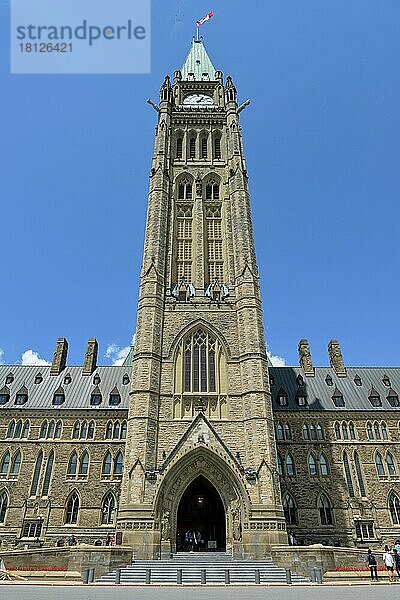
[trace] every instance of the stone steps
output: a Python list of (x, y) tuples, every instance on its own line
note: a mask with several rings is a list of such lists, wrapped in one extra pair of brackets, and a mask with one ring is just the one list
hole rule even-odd
[[(151, 569), (151, 583), (160, 584), (176, 584), (178, 570), (182, 570), (182, 584), (201, 584), (202, 576), (202, 570), (206, 570), (206, 579), (207, 583), (225, 584), (226, 569), (230, 574), (230, 584), (256, 584), (256, 574), (258, 570), (261, 584), (272, 583), (286, 583), (286, 574), (284, 569), (275, 566), (269, 558), (263, 561), (249, 560), (236, 560), (224, 553), (189, 553), (183, 552), (174, 555), (170, 560), (139, 560), (126, 567), (121, 569), (121, 584), (127, 583), (146, 584), (146, 573)], [(98, 583), (110, 584), (115, 582), (115, 570), (99, 579)], [(307, 580), (292, 574), (293, 583), (305, 582)]]

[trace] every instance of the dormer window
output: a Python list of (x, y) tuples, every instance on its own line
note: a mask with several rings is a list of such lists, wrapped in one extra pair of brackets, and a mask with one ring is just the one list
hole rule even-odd
[(326, 385), (331, 386), (333, 386), (333, 380), (332, 378), (328, 373), (325, 379)]
[(382, 380), (383, 384), (387, 387), (390, 387), (391, 383), (389, 377), (386, 375), (385, 374)]
[(10, 399), (10, 391), (8, 387), (6, 386), (4, 386), (0, 391), (0, 405), (3, 405), (7, 403)]
[(114, 406), (119, 405), (121, 401), (121, 397), (117, 388), (115, 387), (111, 392), (109, 398), (109, 405)]
[(341, 391), (336, 387), (334, 393), (332, 397), (332, 400), (335, 406), (338, 407), (344, 407), (345, 405), (345, 403), (343, 395)]
[(96, 373), (93, 378), (93, 384), (97, 386), (98, 385), (100, 384), (101, 380), (99, 374)]
[(101, 404), (102, 400), (102, 396), (100, 391), (99, 388), (95, 388), (92, 393), (91, 395), (90, 402), (91, 405), (94, 406)]
[(299, 374), (296, 379), (298, 386), (303, 386), (304, 382), (304, 381), (303, 377)]
[(123, 385), (128, 385), (130, 381), (128, 374), (124, 374), (122, 381)]
[(15, 404), (18, 405), (22, 405), (26, 403), (28, 399), (28, 391), (26, 387), (24, 386), (17, 392), (16, 397)]
[(202, 80), (204, 81), (208, 81), (210, 80), (209, 73), (205, 72), (206, 73), (202, 73)]
[(271, 374), (269, 380), (270, 386), (274, 386), (274, 378)]
[(64, 378), (64, 383), (65, 385), (69, 385), (72, 381), (72, 378), (70, 374), (68, 373), (67, 373)]
[(288, 398), (286, 392), (281, 388), (278, 393), (277, 398), (278, 404), (281, 406), (287, 406), (288, 402)]
[(392, 407), (398, 407), (400, 403), (399, 400), (398, 394), (391, 388), (388, 393), (387, 398), (387, 400)]
[(64, 403), (65, 399), (65, 395), (64, 391), (62, 387), (61, 387), (57, 389), (53, 396), (53, 405), (58, 406)]
[(302, 389), (299, 389), (296, 394), (296, 399), (298, 406), (306, 406), (307, 404), (307, 397), (305, 393)]
[(6, 377), (5, 383), (8, 385), (12, 383), (14, 381), (14, 377), (12, 373), (9, 373)]
[(382, 406), (382, 404), (379, 393), (373, 388), (372, 388), (369, 395), (369, 400), (372, 406), (377, 407)]
[(356, 375), (354, 378), (354, 381), (355, 385), (360, 386), (362, 386), (362, 381), (360, 377), (361, 376)]
[(41, 373), (39, 373), (35, 376), (34, 383), (36, 384), (38, 384), (42, 383), (43, 379), (43, 377)]

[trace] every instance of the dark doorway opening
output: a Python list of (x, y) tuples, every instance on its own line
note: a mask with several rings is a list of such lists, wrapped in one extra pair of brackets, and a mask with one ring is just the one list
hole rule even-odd
[(184, 493), (179, 504), (177, 518), (177, 551), (226, 551), (226, 520), (224, 506), (216, 489), (205, 477), (199, 476), (190, 484)]

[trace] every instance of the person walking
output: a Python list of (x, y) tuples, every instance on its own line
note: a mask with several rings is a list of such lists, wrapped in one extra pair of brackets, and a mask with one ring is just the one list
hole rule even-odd
[(383, 560), (389, 575), (389, 582), (393, 582), (394, 580), (394, 558), (390, 551), (390, 548), (386, 545), (384, 549)]
[(396, 570), (398, 578), (399, 581), (400, 579), (400, 556), (397, 549), (396, 550), (396, 546), (393, 550), (394, 566)]
[(377, 560), (371, 549), (368, 549), (367, 558), (368, 565), (370, 570), (371, 578), (372, 581), (378, 581), (377, 566)]

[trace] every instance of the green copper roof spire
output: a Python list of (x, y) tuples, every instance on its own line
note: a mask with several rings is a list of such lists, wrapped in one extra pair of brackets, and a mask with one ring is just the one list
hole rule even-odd
[(201, 37), (198, 41), (193, 37), (191, 48), (182, 69), (182, 80), (191, 80), (200, 81), (206, 79), (215, 80), (215, 73), (216, 71), (208, 55), (203, 43), (203, 39)]

